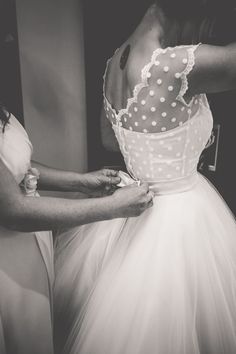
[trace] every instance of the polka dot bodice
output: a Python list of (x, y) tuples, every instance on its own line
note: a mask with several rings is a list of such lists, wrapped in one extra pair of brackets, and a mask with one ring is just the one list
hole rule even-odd
[(193, 96), (188, 102), (184, 98), (188, 88), (188, 75), (194, 67), (195, 59), (195, 51), (198, 46), (191, 45), (164, 49), (158, 49), (154, 52), (150, 61), (142, 70), (141, 81), (134, 89), (132, 97), (128, 99), (126, 108), (116, 111), (106, 97), (105, 72), (104, 81), (104, 104), (107, 117), (111, 122), (128, 170), (132, 177), (156, 186), (160, 192), (167, 193), (177, 189), (185, 189), (195, 181), (197, 174), (197, 167), (199, 158), (210, 136), (212, 128), (212, 116), (205, 94)]

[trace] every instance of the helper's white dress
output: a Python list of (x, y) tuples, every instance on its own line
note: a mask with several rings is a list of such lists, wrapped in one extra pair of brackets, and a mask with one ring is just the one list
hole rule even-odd
[[(56, 256), (56, 268), (57, 274), (55, 292), (58, 333), (62, 330), (63, 319), (67, 321), (66, 344), (61, 350), (68, 354), (236, 354), (236, 222), (228, 207), (214, 188), (197, 170), (199, 158), (210, 136), (213, 122), (210, 109), (205, 94), (194, 96), (188, 104), (184, 98), (188, 84), (188, 76), (194, 65), (196, 45), (156, 50), (142, 72), (141, 83), (136, 86), (132, 97), (128, 100), (126, 108), (116, 112), (104, 94), (107, 117), (111, 122), (128, 170), (134, 179), (148, 182), (155, 194), (154, 206), (138, 217), (93, 223), (73, 230), (61, 236), (57, 245)], [(107, 80), (110, 68), (108, 64)]]
[[(53, 280), (53, 253), (52, 236), (50, 232), (46, 232), (28, 233), (13, 231), (0, 226), (0, 354), (53, 354), (52, 327), (52, 299), (51, 288)], [(22, 192), (27, 194), (29, 198), (33, 195), (37, 195), (36, 189), (37, 177), (35, 169), (31, 170), (30, 163), (32, 151), (32, 146), (29, 140), (27, 133), (14, 116), (11, 115), (9, 123), (5, 128), (5, 132), (2, 131), (2, 125), (0, 125), (0, 157), (15, 178), (16, 182), (22, 186)]]

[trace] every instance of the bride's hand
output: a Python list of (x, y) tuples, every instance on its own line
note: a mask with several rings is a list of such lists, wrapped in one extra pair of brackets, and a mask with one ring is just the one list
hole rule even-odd
[(112, 194), (117, 188), (117, 184), (119, 184), (121, 180), (119, 176), (118, 175), (118, 171), (114, 170), (106, 169), (102, 169), (100, 170), (83, 174), (81, 180), (80, 191), (87, 194), (88, 195), (94, 197), (99, 197)]

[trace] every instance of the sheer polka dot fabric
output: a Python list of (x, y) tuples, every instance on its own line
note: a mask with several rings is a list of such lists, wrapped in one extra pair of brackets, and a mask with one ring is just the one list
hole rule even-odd
[(158, 49), (154, 52), (150, 61), (142, 70), (142, 81), (134, 88), (133, 95), (127, 102), (127, 106), (117, 112), (113, 109), (104, 92), (104, 101), (107, 117), (111, 122), (122, 153), (129, 171), (134, 178), (149, 182), (161, 182), (177, 180), (196, 174), (197, 166), (200, 155), (208, 140), (212, 129), (212, 115), (205, 95), (198, 95), (191, 98), (187, 103), (185, 96), (188, 89), (188, 76), (195, 64), (195, 52), (198, 46), (183, 46), (174, 48)]
[(194, 52), (197, 46), (183, 47), (161, 49), (157, 49), (153, 54), (150, 62), (142, 69), (142, 82), (134, 87), (133, 96), (127, 102), (127, 106), (119, 111), (114, 110), (108, 100), (105, 97), (105, 107), (108, 117), (114, 124), (118, 124), (124, 128), (132, 131), (136, 131), (145, 133), (162, 132), (178, 127), (188, 120), (197, 110), (197, 105), (198, 97), (195, 101), (195, 105), (189, 104), (185, 101), (184, 96), (188, 88), (187, 77), (194, 65)]

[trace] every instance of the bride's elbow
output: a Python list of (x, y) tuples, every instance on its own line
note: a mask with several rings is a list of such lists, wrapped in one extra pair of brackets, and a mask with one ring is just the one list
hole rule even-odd
[(233, 45), (229, 46), (228, 45), (228, 49), (225, 61), (224, 60), (225, 66), (223, 72), (222, 71), (223, 80), (225, 80), (227, 85), (230, 90), (235, 90), (236, 88), (236, 44), (234, 43)]

